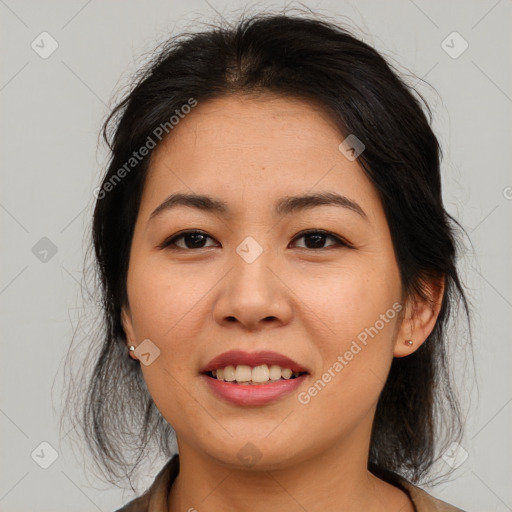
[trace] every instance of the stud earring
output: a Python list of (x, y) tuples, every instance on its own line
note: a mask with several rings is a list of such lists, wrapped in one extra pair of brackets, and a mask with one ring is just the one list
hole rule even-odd
[(414, 341), (413, 343), (413, 340), (407, 340), (406, 339), (405, 344), (409, 346), (409, 347), (413, 345)]

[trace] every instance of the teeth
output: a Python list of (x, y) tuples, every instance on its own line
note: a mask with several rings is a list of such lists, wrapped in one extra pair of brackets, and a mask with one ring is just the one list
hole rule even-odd
[(235, 382), (242, 384), (258, 384), (285, 379), (289, 379), (293, 376), (297, 377), (301, 374), (294, 372), (289, 368), (282, 368), (278, 365), (272, 365), (269, 367), (266, 363), (252, 368), (247, 365), (230, 365), (212, 371), (213, 376), (219, 380), (223, 380), (229, 382)]
[(235, 380), (238, 382), (247, 382), (251, 380), (252, 370), (251, 372), (251, 367), (244, 365), (239, 365), (236, 367), (235, 374)]
[(269, 371), (269, 378), (272, 380), (277, 380), (281, 379), (282, 375), (282, 371), (280, 366), (278, 365), (271, 365)]

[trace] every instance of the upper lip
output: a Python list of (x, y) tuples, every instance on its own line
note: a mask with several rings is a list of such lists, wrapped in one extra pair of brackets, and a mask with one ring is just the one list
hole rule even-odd
[(231, 365), (247, 365), (252, 367), (265, 364), (269, 365), (278, 365), (282, 368), (289, 368), (294, 372), (304, 372), (309, 373), (306, 369), (299, 364), (288, 357), (278, 353), (270, 351), (261, 351), (248, 353), (240, 350), (232, 350), (221, 354), (210, 361), (202, 368), (201, 373), (205, 373)]

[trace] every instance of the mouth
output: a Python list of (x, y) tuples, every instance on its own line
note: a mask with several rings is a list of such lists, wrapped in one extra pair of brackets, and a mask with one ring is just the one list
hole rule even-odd
[(232, 365), (203, 372), (199, 375), (207, 385), (208, 389), (217, 397), (235, 406), (263, 406), (280, 401), (304, 385), (309, 376), (308, 371), (294, 372), (289, 368), (282, 368), (278, 365), (270, 365), (265, 364), (252, 367), (245, 365)]
[(203, 367), (200, 373), (211, 379), (235, 385), (263, 386), (285, 380), (293, 380), (309, 374), (309, 370), (287, 356), (275, 352), (263, 351), (249, 353), (239, 350), (232, 350), (219, 355), (213, 359)]

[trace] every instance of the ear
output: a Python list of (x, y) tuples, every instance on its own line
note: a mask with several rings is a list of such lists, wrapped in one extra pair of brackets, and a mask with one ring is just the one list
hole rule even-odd
[[(128, 346), (132, 345), (136, 347), (136, 338), (134, 330), (133, 325), (131, 314), (127, 306), (123, 306), (121, 312), (121, 320), (122, 324), (126, 337)], [(129, 353), (132, 358), (137, 360), (137, 358), (131, 350)]]
[[(423, 281), (422, 289), (427, 298), (427, 300), (417, 296), (409, 298), (406, 304), (405, 311), (396, 339), (393, 353), (394, 357), (405, 357), (416, 351), (426, 340), (434, 328), (441, 308), (444, 294), (445, 284), (445, 278), (443, 276), (438, 278), (431, 278)], [(406, 344), (407, 339), (415, 342), (410, 346)]]

